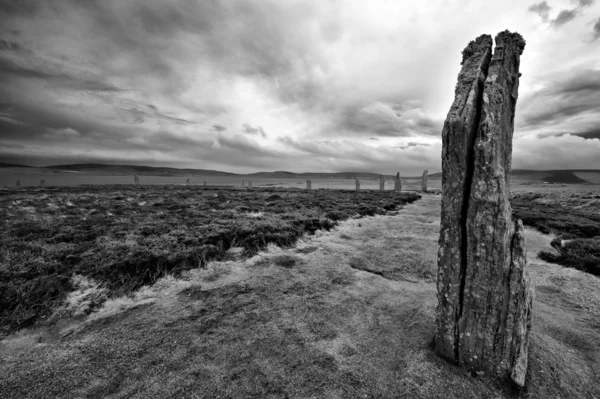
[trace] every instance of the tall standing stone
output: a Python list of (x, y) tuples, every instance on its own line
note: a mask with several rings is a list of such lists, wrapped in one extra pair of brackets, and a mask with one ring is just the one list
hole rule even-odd
[(186, 185), (190, 186), (188, 185), (190, 185), (190, 180), (188, 177), (186, 180)]
[(20, 187), (20, 180), (16, 180), (16, 187)]
[(427, 192), (428, 180), (428, 170), (425, 170), (422, 175), (421, 184), (421, 191), (423, 192)]
[(241, 187), (245, 187), (245, 183), (243, 179), (241, 182)]
[(248, 187), (251, 188), (252, 188), (252, 182), (250, 179), (248, 182)]
[(396, 177), (395, 178), (395, 185), (394, 190), (397, 191), (402, 191), (402, 184), (400, 174), (398, 170)]
[(380, 175), (380, 188), (379, 186), (380, 191), (384, 191), (385, 189), (385, 177), (384, 175)]
[(206, 187), (207, 186), (207, 182), (205, 181), (203, 181), (203, 186)]
[(360, 182), (358, 177), (356, 177), (355, 180), (355, 189), (356, 191), (360, 191)]
[(439, 243), (437, 287), (438, 292), (436, 350), (438, 354), (474, 371), (481, 371), (493, 376), (510, 379), (519, 386), (524, 385), (527, 368), (527, 355), (532, 316), (533, 289), (526, 272), (526, 251), (521, 220), (513, 221), (509, 198), (509, 185), (514, 117), (518, 91), (520, 57), (526, 43), (519, 34), (506, 31), (496, 35), (496, 46), (492, 57), (492, 37), (484, 34), (470, 43), (463, 52), (462, 67), (455, 90), (455, 99), (445, 121), (442, 134), (442, 211)]
[(139, 176), (136, 174), (134, 174), (134, 184), (137, 185), (139, 184)]
[(306, 188), (307, 190), (311, 190), (312, 183), (311, 180), (306, 180)]

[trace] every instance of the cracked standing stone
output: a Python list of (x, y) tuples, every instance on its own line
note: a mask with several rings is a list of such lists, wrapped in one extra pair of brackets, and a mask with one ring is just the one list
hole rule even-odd
[(524, 385), (527, 368), (527, 354), (532, 315), (533, 288), (525, 270), (526, 253), (522, 222), (513, 220), (509, 200), (509, 186), (515, 106), (518, 95), (519, 63), (525, 42), (519, 34), (506, 31), (496, 35), (496, 48), (492, 56), (492, 37), (484, 34), (470, 43), (463, 52), (462, 67), (455, 90), (455, 98), (444, 124), (442, 136), (442, 213), (439, 242), (437, 287), (438, 293), (436, 351), (442, 356), (473, 371), (510, 379), (519, 386)]

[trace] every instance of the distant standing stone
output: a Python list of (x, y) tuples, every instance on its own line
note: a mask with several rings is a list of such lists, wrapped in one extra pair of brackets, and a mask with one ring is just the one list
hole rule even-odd
[(252, 183), (250, 179), (248, 182), (248, 187), (251, 188), (252, 188)]
[(45, 185), (45, 180), (40, 180), (39, 182), (39, 186), (44, 187)]
[(423, 173), (421, 181), (421, 191), (423, 192), (427, 192), (428, 180), (428, 170), (425, 170)]
[(134, 184), (137, 185), (139, 184), (139, 176), (136, 174), (134, 174)]
[(207, 186), (207, 182), (205, 181), (203, 181), (203, 186), (206, 187)]
[(384, 191), (385, 189), (385, 177), (384, 175), (380, 175), (380, 191)]
[(241, 182), (241, 187), (245, 187), (245, 183), (243, 179)]
[(358, 177), (355, 178), (356, 191), (360, 191), (360, 182)]
[(188, 177), (186, 180), (186, 185), (190, 185), (190, 180)]
[(17, 180), (16, 183), (16, 187), (20, 187), (20, 180)]
[(395, 178), (395, 185), (394, 190), (397, 191), (402, 191), (402, 184), (400, 174), (398, 170), (396, 177)]
[(311, 180), (306, 180), (306, 186), (307, 190), (311, 190)]

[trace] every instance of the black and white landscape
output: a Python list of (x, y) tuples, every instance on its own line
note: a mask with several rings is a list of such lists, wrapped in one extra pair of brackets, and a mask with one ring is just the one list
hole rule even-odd
[(600, 398), (600, 2), (593, 0), (554, 0), (506, 3), (488, 1), (202, 0), (0, 0), (0, 365), (0, 398), (243, 398)]

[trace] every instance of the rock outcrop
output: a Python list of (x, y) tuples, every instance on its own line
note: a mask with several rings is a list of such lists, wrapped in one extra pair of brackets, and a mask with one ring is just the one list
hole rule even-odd
[(436, 345), (436, 353), (473, 371), (508, 379), (520, 386), (524, 385), (527, 368), (527, 356), (532, 317), (533, 289), (526, 272), (526, 253), (522, 222), (513, 220), (509, 199), (509, 186), (514, 115), (518, 92), (520, 56), (526, 43), (519, 34), (506, 31), (496, 35), (496, 46), (492, 56), (492, 37), (484, 34), (470, 43), (463, 52), (462, 67), (455, 90), (455, 99), (445, 121), (442, 134), (442, 213), (439, 243), (437, 289), (438, 293)]
[(400, 174), (398, 170), (396, 177), (395, 178), (395, 185), (394, 190), (397, 191), (401, 191), (402, 189), (402, 184)]
[(421, 191), (423, 192), (427, 192), (428, 182), (428, 170), (425, 170), (422, 175), (421, 184)]

